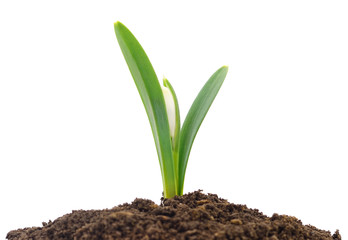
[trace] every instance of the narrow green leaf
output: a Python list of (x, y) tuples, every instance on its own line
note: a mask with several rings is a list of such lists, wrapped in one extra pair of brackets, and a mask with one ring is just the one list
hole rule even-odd
[(227, 74), (228, 70), (228, 66), (223, 66), (214, 73), (206, 83), (197, 96), (190, 109), (186, 117), (182, 127), (180, 135), (179, 152), (179, 167), (178, 190), (178, 194), (181, 195), (183, 194), (183, 188), (186, 169), (189, 155), (196, 135), (203, 120), (207, 113), (219, 90)]
[(144, 50), (132, 33), (120, 22), (116, 22), (114, 26), (117, 39), (130, 71), (132, 75), (144, 105), (149, 119), (153, 134), (159, 159), (161, 169), (164, 193), (165, 198), (170, 198), (176, 195), (176, 189), (175, 172), (173, 160), (172, 147), (170, 137), (168, 120), (165, 105), (163, 94), (155, 72)]

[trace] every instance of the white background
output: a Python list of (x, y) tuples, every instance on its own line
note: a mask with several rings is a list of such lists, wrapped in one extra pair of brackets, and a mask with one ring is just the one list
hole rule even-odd
[(186, 175), (185, 192), (201, 189), (237, 203), (256, 208), (270, 216), (275, 212), (295, 216), (305, 223), (333, 232), (339, 228), (343, 237), (348, 237), (347, 214), (348, 111), (348, 7), (346, 1), (172, 1), (79, 1), (0, 1), (0, 239), (4, 239), (8, 230), (39, 225), (44, 221), (52, 220), (75, 209), (101, 209), (132, 201), (137, 197), (147, 198), (159, 203), (162, 190), (161, 176), (153, 138), (144, 108), (116, 40), (112, 24), (119, 19), (133, 32), (145, 49), (160, 79), (165, 75), (172, 83), (177, 93), (183, 119), (196, 95), (207, 79), (222, 65), (229, 65), (229, 73), (198, 134), (192, 149)]

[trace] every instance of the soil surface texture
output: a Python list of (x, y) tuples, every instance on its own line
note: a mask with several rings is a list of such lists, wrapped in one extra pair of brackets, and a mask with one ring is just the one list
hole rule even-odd
[(328, 231), (321, 230), (309, 225), (303, 225), (300, 220), (291, 216), (274, 214), (270, 217), (264, 215), (256, 209), (250, 209), (243, 205), (237, 205), (220, 198), (213, 194), (203, 194), (200, 190), (180, 197), (177, 196), (171, 199), (161, 199), (161, 205), (156, 205), (152, 200), (140, 199), (135, 199), (131, 204), (127, 203), (110, 209), (100, 210), (78, 210), (47, 223), (44, 222), (42, 227), (34, 227), (10, 231), (7, 235), (7, 239), (12, 240), (109, 240), (117, 239), (138, 240), (158, 240), (162, 239), (175, 240), (222, 240), (226, 239), (243, 240), (255, 239), (260, 240), (300, 240), (304, 239), (319, 240), (333, 239), (342, 240), (338, 230), (333, 235)]

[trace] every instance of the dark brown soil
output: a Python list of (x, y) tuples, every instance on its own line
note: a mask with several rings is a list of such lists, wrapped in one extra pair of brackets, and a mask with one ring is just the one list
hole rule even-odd
[(267, 217), (257, 210), (248, 208), (244, 205), (238, 205), (230, 203), (214, 194), (203, 194), (200, 190), (183, 196), (170, 199), (162, 199), (160, 207), (150, 200), (136, 199), (130, 204), (127, 203), (110, 209), (102, 210), (74, 211), (57, 219), (53, 222), (43, 223), (42, 227), (25, 228), (9, 232), (7, 236), (8, 240), (66, 240), (109, 240), (116, 239), (139, 240), (173, 239), (192, 240), (227, 239), (244, 240), (248, 239), (269, 240), (298, 240), (302, 239), (321, 240), (331, 239), (340, 240), (341, 236), (337, 230), (333, 235), (328, 231), (320, 230), (312, 226), (304, 225), (295, 217), (275, 214), (271, 217)]

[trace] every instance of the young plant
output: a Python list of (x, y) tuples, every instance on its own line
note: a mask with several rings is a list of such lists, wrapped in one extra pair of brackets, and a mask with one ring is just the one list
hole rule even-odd
[(192, 145), (198, 130), (202, 122), (219, 90), (228, 72), (228, 67), (224, 66), (217, 70), (210, 78), (203, 87), (194, 101), (187, 115), (182, 127), (180, 127), (180, 119), (179, 108), (177, 98), (173, 88), (167, 79), (163, 78), (163, 86), (161, 86), (153, 68), (144, 50), (132, 33), (120, 22), (116, 22), (114, 25), (116, 36), (121, 49), (142, 100), (148, 116), (155, 142), (161, 170), (164, 194), (164, 198), (170, 198), (176, 195), (182, 195), (187, 164)]

